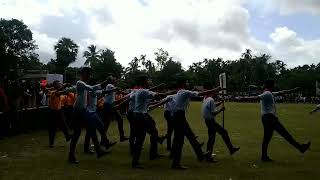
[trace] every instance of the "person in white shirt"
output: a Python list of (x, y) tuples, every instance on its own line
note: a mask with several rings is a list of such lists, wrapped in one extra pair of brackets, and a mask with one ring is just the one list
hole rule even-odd
[(275, 100), (275, 96), (287, 94), (295, 92), (299, 90), (301, 88), (296, 88), (289, 90), (285, 90), (277, 92), (273, 92), (275, 85), (273, 80), (266, 80), (264, 84), (264, 92), (258, 96), (250, 97), (245, 98), (255, 99), (260, 99), (261, 109), (262, 122), (264, 129), (264, 135), (262, 145), (262, 149), (261, 160), (265, 162), (270, 162), (274, 161), (268, 156), (268, 146), (272, 138), (274, 131), (278, 132), (281, 136), (287, 140), (288, 142), (302, 153), (305, 153), (309, 148), (311, 144), (310, 142), (303, 144), (298, 143), (286, 129), (281, 123), (278, 118), (277, 115)]
[(312, 114), (316, 112), (320, 111), (320, 104), (318, 105), (317, 105), (315, 109), (310, 112), (310, 114)]
[[(107, 149), (116, 144), (116, 142), (112, 142), (107, 138), (106, 129), (97, 112), (97, 105), (98, 97), (108, 93), (111, 93), (117, 89), (115, 88), (111, 89), (107, 90), (109, 91), (103, 90), (88, 91), (88, 100), (87, 107), (89, 115), (90, 121), (94, 123), (99, 133), (101, 138), (100, 145), (104, 146)], [(86, 133), (84, 147), (84, 151), (86, 154), (90, 154), (93, 153), (90, 149), (90, 137)], [(91, 85), (97, 84), (96, 81), (92, 80), (90, 84)]]
[[(224, 111), (225, 111), (225, 109), (223, 101), (221, 101), (217, 103), (215, 103), (214, 99), (217, 95), (214, 95), (210, 96), (205, 96), (203, 102), (202, 106), (202, 110), (203, 118), (208, 129), (208, 134), (207, 151), (208, 153), (205, 161), (214, 163), (218, 162), (212, 157), (213, 147), (215, 143), (215, 141), (216, 133), (220, 134), (228, 148), (231, 155), (233, 154), (241, 148), (237, 147), (234, 147), (231, 142), (230, 138), (226, 129), (225, 129), (219, 124), (215, 121), (215, 116)], [(206, 89), (212, 89), (211, 85), (207, 84), (203, 87)], [(217, 107), (222, 106), (219, 108)]]
[(174, 97), (175, 101), (175, 105), (173, 118), (174, 136), (172, 148), (171, 152), (173, 156), (172, 168), (181, 170), (188, 169), (181, 165), (182, 150), (184, 142), (184, 137), (186, 136), (193, 148), (197, 155), (199, 161), (203, 161), (206, 155), (202, 150), (201, 147), (189, 125), (186, 119), (185, 113), (189, 105), (190, 99), (196, 97), (205, 95), (218, 93), (222, 88), (220, 87), (206, 91), (201, 92), (193, 91), (186, 90), (186, 80), (182, 77), (177, 80), (177, 88), (180, 89)]
[(97, 158), (101, 158), (103, 156), (108, 153), (101, 149), (101, 148), (99, 144), (96, 132), (96, 126), (95, 122), (90, 121), (90, 118), (87, 107), (87, 92), (94, 91), (101, 89), (106, 86), (106, 82), (92, 86), (88, 85), (87, 83), (90, 77), (91, 73), (91, 68), (85, 67), (84, 67), (80, 69), (80, 79), (76, 84), (76, 89), (77, 97), (74, 106), (74, 116), (72, 124), (73, 126), (74, 133), (72, 139), (71, 139), (69, 155), (69, 162), (73, 164), (77, 164), (79, 163), (76, 158), (75, 155), (75, 151), (78, 140), (81, 134), (81, 124), (85, 124), (87, 132), (90, 138), (91, 138), (94, 145), (97, 156)]
[(134, 137), (133, 137), (135, 141), (133, 149), (132, 167), (135, 168), (139, 168), (139, 169), (143, 168), (139, 161), (142, 148), (145, 139), (146, 133), (150, 134), (150, 154), (149, 156), (150, 160), (158, 159), (160, 157), (157, 151), (157, 143), (162, 144), (166, 137), (160, 137), (157, 130), (155, 121), (152, 118), (148, 113), (148, 106), (152, 99), (163, 96), (166, 96), (172, 93), (164, 93), (162, 94), (150, 91), (149, 89), (149, 80), (147, 76), (139, 76), (139, 86), (143, 89), (138, 89), (135, 93), (134, 97), (135, 99), (135, 105), (133, 110), (134, 114), (134, 121), (131, 122), (134, 133)]
[[(111, 93), (107, 93), (104, 97), (104, 106), (102, 116), (104, 122), (106, 127), (107, 132), (108, 131), (111, 120), (113, 118), (116, 120), (118, 127), (120, 138), (120, 142), (123, 142), (129, 139), (129, 138), (125, 136), (124, 132), (123, 123), (123, 119), (118, 111), (115, 107), (115, 97), (116, 93), (114, 92), (109, 92)], [(114, 85), (116, 81), (116, 79), (113, 75), (109, 75), (108, 78), (108, 84), (105, 88), (106, 91), (116, 88)]]

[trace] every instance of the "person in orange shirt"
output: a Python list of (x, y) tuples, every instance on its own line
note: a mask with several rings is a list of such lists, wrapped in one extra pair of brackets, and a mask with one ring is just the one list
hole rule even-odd
[(53, 89), (48, 90), (49, 100), (50, 116), (48, 120), (49, 143), (49, 148), (53, 148), (55, 137), (56, 132), (58, 127), (60, 128), (64, 135), (67, 142), (71, 139), (71, 135), (69, 134), (67, 125), (62, 111), (63, 101), (65, 100), (65, 96), (62, 96), (63, 91), (61, 90), (63, 89), (62, 84), (58, 81), (54, 81), (53, 84)]

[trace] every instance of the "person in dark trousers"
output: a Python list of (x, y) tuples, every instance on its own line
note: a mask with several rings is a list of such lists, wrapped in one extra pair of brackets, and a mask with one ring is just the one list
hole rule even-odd
[(186, 136), (193, 148), (196, 154), (199, 161), (203, 161), (206, 155), (202, 150), (200, 145), (195, 135), (189, 125), (186, 119), (185, 113), (189, 104), (190, 98), (211, 94), (219, 92), (223, 88), (219, 87), (211, 90), (200, 92), (186, 90), (186, 80), (183, 78), (179, 78), (177, 81), (177, 89), (180, 89), (175, 96), (175, 105), (173, 119), (174, 138), (173, 140), (172, 151), (171, 151), (173, 158), (172, 168), (174, 169), (183, 170), (188, 168), (181, 165), (182, 150), (184, 142), (184, 137)]
[[(104, 91), (100, 90), (92, 91), (88, 92), (88, 101), (87, 108), (89, 112), (90, 121), (94, 122), (98, 132), (99, 132), (101, 138), (100, 143), (100, 145), (105, 147), (107, 150), (112, 146), (116, 144), (115, 142), (110, 142), (108, 138), (107, 137), (106, 130), (104, 124), (101, 120), (97, 112), (97, 105), (98, 97), (107, 93), (110, 93), (116, 90), (116, 88), (112, 89), (108, 90), (110, 91)], [(86, 154), (90, 154), (94, 153), (90, 148), (90, 137), (88, 133), (87, 133), (85, 137), (84, 150), (84, 151)], [(90, 84), (91, 85), (97, 84), (96, 83), (96, 82), (92, 80)]]
[(62, 103), (63, 103), (61, 98), (63, 91), (64, 87), (62, 85), (59, 81), (54, 81), (53, 84), (53, 89), (49, 90), (49, 99), (50, 117), (48, 118), (48, 122), (49, 142), (49, 147), (53, 149), (57, 128), (59, 127), (63, 133), (67, 142), (71, 139), (71, 137), (67, 124), (65, 120), (65, 117), (62, 110)]
[[(215, 103), (214, 99), (215, 95), (211, 95), (213, 96), (205, 96), (203, 101), (202, 108), (202, 112), (205, 123), (208, 129), (208, 134), (207, 151), (208, 153), (206, 159), (207, 162), (216, 163), (217, 161), (212, 156), (213, 148), (215, 143), (216, 133), (220, 134), (230, 153), (232, 155), (241, 148), (237, 147), (234, 147), (231, 142), (230, 138), (226, 129), (225, 129), (219, 124), (215, 121), (215, 116), (224, 111), (225, 111), (225, 109), (223, 101), (221, 101), (217, 103)], [(207, 89), (212, 89), (211, 85), (205, 85), (204, 88)], [(222, 106), (219, 108), (217, 107)]]
[(260, 99), (261, 106), (262, 122), (264, 129), (264, 133), (262, 145), (262, 149), (261, 160), (265, 162), (270, 162), (274, 161), (268, 156), (268, 147), (273, 135), (274, 131), (278, 132), (281, 136), (287, 140), (290, 144), (302, 153), (305, 153), (309, 148), (311, 144), (310, 142), (303, 144), (298, 143), (286, 129), (279, 120), (276, 114), (275, 96), (277, 96), (292, 93), (297, 91), (301, 88), (296, 88), (289, 90), (285, 90), (277, 92), (273, 92), (275, 85), (274, 80), (266, 80), (264, 84), (264, 92), (257, 96), (245, 98), (246, 99), (250, 98), (251, 99)]
[(149, 156), (150, 160), (159, 159), (157, 158), (161, 157), (158, 153), (157, 143), (162, 144), (166, 137), (167, 136), (160, 137), (157, 130), (155, 121), (152, 118), (148, 113), (148, 106), (152, 99), (164, 96), (166, 96), (171, 93), (165, 93), (161, 94), (159, 93), (153, 92), (148, 89), (149, 85), (148, 76), (140, 76), (138, 85), (143, 88), (136, 91), (134, 96), (135, 100), (135, 104), (133, 112), (134, 112), (134, 120), (131, 122), (134, 133), (133, 132), (134, 145), (133, 143), (132, 167), (135, 168), (142, 169), (144, 168), (139, 161), (142, 148), (145, 139), (146, 133), (150, 134), (150, 152)]
[(80, 80), (76, 83), (76, 87), (77, 97), (74, 106), (74, 117), (72, 125), (73, 125), (74, 134), (71, 140), (70, 146), (69, 157), (69, 162), (73, 164), (79, 164), (75, 156), (75, 151), (78, 140), (81, 134), (81, 128), (84, 123), (86, 130), (94, 145), (96, 154), (98, 159), (108, 153), (101, 149), (97, 136), (96, 131), (96, 122), (91, 120), (89, 112), (87, 108), (87, 92), (93, 91), (101, 89), (105, 87), (107, 83), (106, 81), (100, 84), (92, 86), (88, 85), (87, 83), (89, 80), (91, 73), (91, 68), (85, 67), (80, 69)]
[[(124, 132), (123, 123), (123, 119), (118, 111), (115, 107), (115, 92), (109, 92), (111, 93), (107, 93), (104, 97), (104, 107), (102, 115), (106, 128), (108, 131), (112, 118), (116, 120), (118, 127), (120, 138), (120, 142), (123, 142), (129, 139), (129, 138), (125, 136)], [(113, 75), (109, 75), (108, 80), (108, 84), (105, 88), (106, 92), (107, 91), (111, 89), (113, 89), (116, 87), (114, 85), (116, 81), (116, 79)]]
[(168, 95), (167, 97), (154, 104), (150, 106), (149, 107), (149, 111), (150, 111), (159, 106), (164, 105), (164, 117), (167, 122), (167, 135), (166, 133), (167, 139), (167, 150), (170, 151), (171, 151), (172, 145), (173, 124), (173, 116), (175, 103), (174, 96), (176, 95)]

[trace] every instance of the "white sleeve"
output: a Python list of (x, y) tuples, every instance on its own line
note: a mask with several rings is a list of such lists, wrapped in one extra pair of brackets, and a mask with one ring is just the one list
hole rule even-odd
[(154, 98), (154, 96), (158, 93), (151, 91), (145, 91), (149, 93), (147, 94), (148, 98), (151, 98), (149, 99)]
[(261, 99), (264, 99), (266, 95), (266, 92), (261, 93), (263, 94), (261, 94), (257, 96)]
[(279, 92), (273, 92), (271, 93), (275, 96), (278, 96), (279, 94)]
[(95, 91), (101, 89), (101, 84), (96, 84), (98, 85), (91, 86), (82, 81), (79, 81), (78, 84), (79, 88), (83, 90), (91, 91)]

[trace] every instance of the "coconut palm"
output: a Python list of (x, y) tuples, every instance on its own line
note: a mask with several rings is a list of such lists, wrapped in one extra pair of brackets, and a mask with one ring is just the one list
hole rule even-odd
[(83, 57), (87, 58), (86, 59), (85, 63), (83, 64), (85, 65), (92, 66), (92, 64), (96, 63), (98, 61), (100, 54), (99, 56), (100, 50), (97, 51), (97, 47), (94, 45), (90, 45), (89, 47), (88, 45), (88, 50), (87, 50), (83, 53)]

